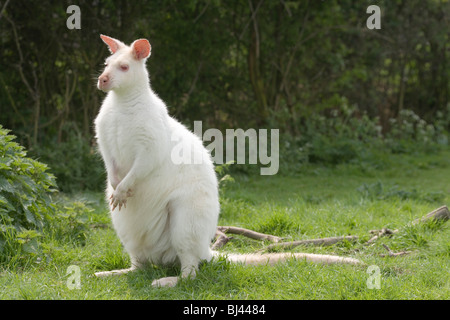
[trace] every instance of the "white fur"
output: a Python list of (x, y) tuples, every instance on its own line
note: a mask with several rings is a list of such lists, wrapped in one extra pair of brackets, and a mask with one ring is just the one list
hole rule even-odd
[[(177, 263), (181, 263), (182, 275), (194, 277), (200, 260), (211, 260), (210, 243), (215, 234), (219, 212), (218, 185), (212, 161), (201, 140), (184, 126), (169, 115), (164, 102), (151, 90), (145, 65), (145, 59), (136, 59), (133, 55), (133, 44), (129, 47), (119, 42), (120, 49), (107, 59), (107, 67), (99, 78), (99, 88), (108, 92), (95, 121), (96, 136), (100, 152), (103, 158), (108, 175), (106, 196), (111, 203), (111, 214), (113, 225), (120, 239), (131, 258), (133, 266), (138, 267), (147, 262), (163, 265)], [(203, 160), (201, 164), (174, 164), (171, 158), (171, 149), (180, 142), (192, 147), (194, 152), (200, 154)], [(154, 285), (176, 285), (176, 276), (154, 281)], [(125, 63), (129, 68), (126, 72), (119, 68)], [(100, 79), (109, 79), (101, 84)]]

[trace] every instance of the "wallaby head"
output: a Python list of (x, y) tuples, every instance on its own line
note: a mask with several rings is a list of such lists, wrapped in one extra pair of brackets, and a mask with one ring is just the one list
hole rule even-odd
[(112, 90), (118, 93), (125, 92), (134, 87), (139, 87), (148, 85), (148, 73), (145, 66), (145, 62), (151, 53), (151, 47), (149, 41), (145, 39), (140, 39), (136, 40), (129, 46), (118, 40), (104, 35), (100, 35), (101, 39), (106, 43), (112, 55), (105, 60), (105, 69), (98, 79), (97, 88), (105, 92)]

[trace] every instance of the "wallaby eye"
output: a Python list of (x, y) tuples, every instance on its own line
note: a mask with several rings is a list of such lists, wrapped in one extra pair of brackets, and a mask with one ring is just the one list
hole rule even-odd
[(121, 65), (120, 68), (122, 71), (128, 71), (129, 67), (128, 65)]

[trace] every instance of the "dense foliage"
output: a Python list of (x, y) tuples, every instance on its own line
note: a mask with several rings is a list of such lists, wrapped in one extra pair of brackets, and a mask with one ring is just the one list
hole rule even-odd
[(8, 130), (3, 129), (0, 125), (0, 246), (0, 253), (4, 253), (4, 251), (12, 251), (18, 248), (21, 243), (25, 245), (25, 250), (33, 250), (33, 246), (37, 246), (36, 239), (39, 231), (55, 212), (55, 208), (52, 204), (49, 194), (55, 190), (56, 186), (53, 175), (47, 172), (47, 166), (39, 162), (26, 157), (26, 153), (22, 147), (12, 140), (16, 137), (8, 134)]
[[(360, 154), (361, 135), (386, 138), (388, 149), (397, 152), (412, 152), (420, 132), (426, 132), (442, 145), (446, 144), (445, 132), (449, 129), (450, 100), (449, 27), (450, 2), (442, 0), (318, 1), (307, 0), (297, 1), (148, 0), (144, 1), (83, 0), (76, 2), (81, 11), (81, 29), (68, 29), (65, 22), (71, 14), (65, 11), (72, 1), (17, 1), (0, 1), (0, 123), (14, 132), (21, 143), (42, 161), (50, 164), (64, 190), (102, 188), (101, 164), (92, 141), (92, 124), (104, 95), (95, 88), (95, 79), (102, 67), (102, 62), (109, 53), (99, 38), (100, 32), (130, 43), (138, 37), (148, 38), (152, 45), (152, 55), (148, 62), (153, 87), (167, 103), (171, 114), (191, 126), (194, 120), (203, 120), (203, 128), (279, 128), (290, 158), (284, 157), (280, 162), (300, 163), (304, 160), (331, 163), (352, 160)], [(381, 29), (369, 29), (366, 25), (368, 6), (374, 4), (381, 8)], [(412, 132), (409, 146), (403, 138), (408, 132)], [(339, 123), (348, 127), (344, 131)]]
[(49, 173), (47, 165), (28, 157), (23, 147), (13, 141), (15, 137), (7, 133), (10, 132), (0, 126), (0, 263), (8, 261), (13, 257), (21, 257), (39, 254), (41, 249), (39, 240), (44, 234), (48, 237), (57, 236), (60, 240), (69, 238), (73, 241), (83, 241), (86, 227), (83, 217), (89, 210), (84, 204), (75, 202), (63, 204), (57, 202), (50, 196), (58, 190), (53, 174)]

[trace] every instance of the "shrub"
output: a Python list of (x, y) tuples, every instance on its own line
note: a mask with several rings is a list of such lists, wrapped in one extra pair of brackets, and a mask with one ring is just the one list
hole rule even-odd
[(50, 195), (57, 189), (54, 176), (47, 171), (47, 165), (27, 157), (23, 147), (14, 142), (15, 136), (8, 134), (10, 130), (4, 129), (0, 124), (0, 261), (9, 256), (14, 255), (19, 251), (33, 252), (38, 244), (37, 239), (42, 235), (41, 231), (55, 213), (55, 207), (52, 203)]
[[(358, 109), (354, 106), (348, 106), (346, 98), (341, 98), (341, 103), (339, 107), (333, 110), (326, 116), (318, 113), (310, 114), (304, 124), (299, 125), (300, 137), (293, 139), (285, 136), (284, 143), (280, 144), (282, 154), (292, 162), (293, 158), (297, 159), (297, 163), (317, 163), (329, 165), (335, 165), (346, 162), (352, 162), (367, 158), (367, 147), (378, 148), (382, 145), (382, 139), (381, 128), (378, 123), (378, 118), (372, 119), (366, 114), (358, 114)], [(279, 159), (284, 162), (286, 159)]]
[(95, 211), (82, 201), (72, 201), (64, 199), (56, 204), (57, 208), (56, 213), (53, 219), (51, 219), (48, 230), (46, 234), (60, 241), (60, 242), (84, 245), (87, 236), (88, 228), (88, 214)]
[(430, 203), (439, 203), (445, 199), (445, 193), (441, 192), (437, 192), (417, 191), (416, 189), (408, 190), (399, 189), (397, 185), (386, 187), (380, 181), (370, 184), (363, 183), (357, 190), (361, 195), (364, 198), (371, 200), (388, 200), (392, 199), (407, 200), (411, 200), (422, 201)]
[(16, 136), (8, 135), (9, 131), (0, 126), (0, 263), (8, 262), (13, 259), (20, 259), (37, 255), (42, 253), (41, 246), (42, 240), (50, 238), (65, 242), (84, 245), (88, 226), (86, 217), (92, 210), (83, 203), (78, 201), (69, 201), (64, 199), (55, 203), (50, 195), (57, 193), (57, 187), (54, 175), (48, 172), (48, 166), (28, 157), (23, 147), (13, 141)]
[(414, 153), (435, 152), (440, 150), (448, 145), (448, 133), (447, 128), (449, 124), (448, 116), (443, 113), (437, 113), (433, 124), (427, 122), (410, 110), (402, 110), (398, 118), (390, 120), (391, 129), (383, 135), (378, 118), (371, 118), (366, 114), (360, 114), (356, 106), (348, 106), (345, 98), (341, 98), (340, 105), (335, 109), (328, 111), (326, 116), (318, 113), (308, 115), (304, 122), (298, 125), (300, 134), (296, 137), (283, 136), (283, 140), (280, 144), (280, 164), (283, 169), (295, 172), (304, 163), (317, 163), (325, 165), (337, 165), (343, 163), (355, 163), (364, 166), (379, 166), (383, 161), (383, 155), (391, 153)]
[(411, 110), (401, 110), (398, 118), (390, 119), (391, 130), (386, 134), (385, 141), (387, 147), (394, 153), (432, 152), (440, 149), (440, 146), (448, 144), (448, 139), (445, 130), (446, 120), (441, 112), (436, 115), (436, 120), (434, 125), (428, 123)]
[(230, 183), (234, 182), (234, 180), (232, 176), (231, 175), (227, 173), (230, 169), (230, 165), (232, 165), (234, 161), (231, 161), (224, 164), (215, 166), (215, 171), (218, 179), (220, 190), (222, 190), (227, 187)]

